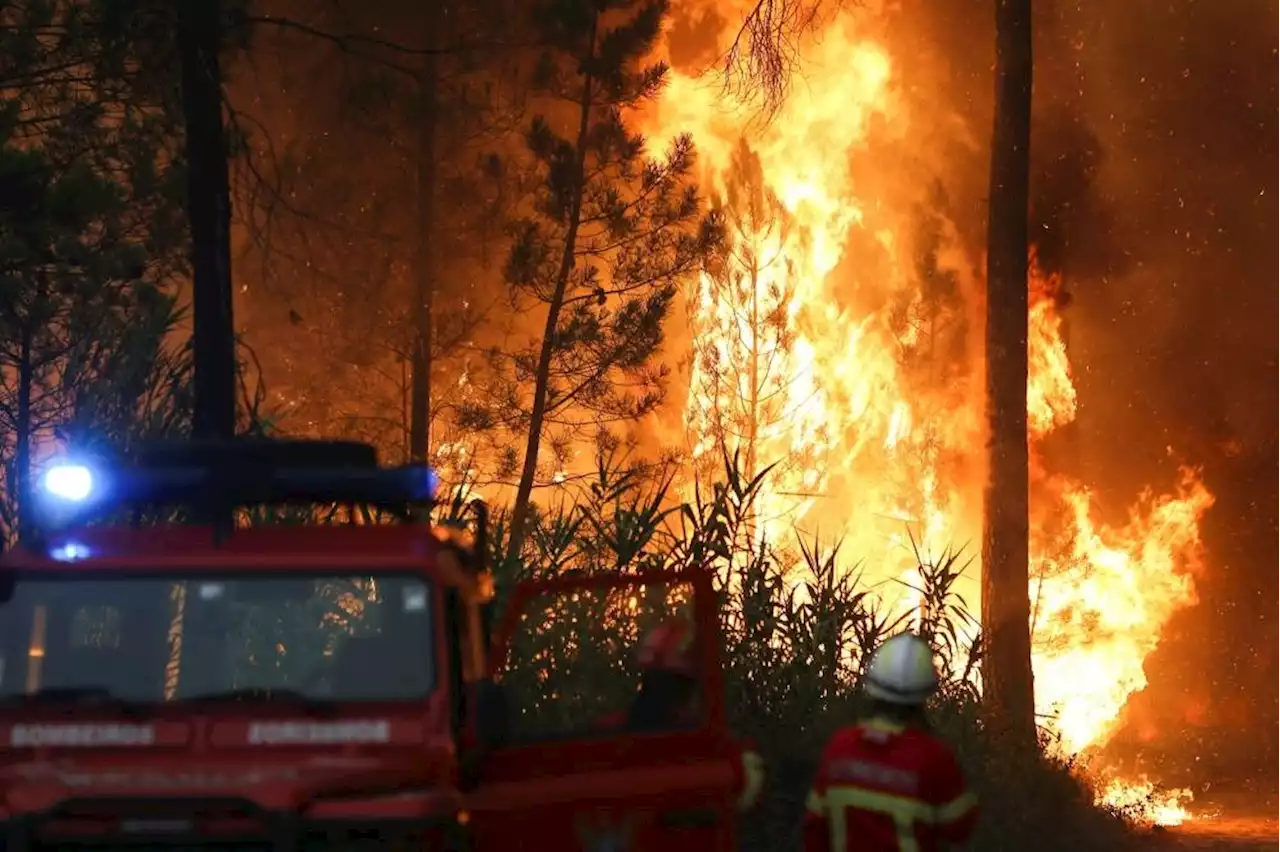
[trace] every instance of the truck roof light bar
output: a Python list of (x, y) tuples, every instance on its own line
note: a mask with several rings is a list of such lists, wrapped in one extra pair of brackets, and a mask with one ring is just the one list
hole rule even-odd
[(55, 463), (41, 477), (38, 497), (43, 518), (59, 527), (83, 522), (126, 508), (185, 505), (213, 509), (294, 503), (363, 503), (401, 511), (411, 507), (429, 507), (434, 501), (439, 479), (427, 465), (413, 464), (391, 468), (378, 467), (374, 448), (349, 442), (293, 441), (240, 441), (217, 444), (168, 445), (143, 450), (139, 465), (116, 468), (100, 467), (77, 460)]

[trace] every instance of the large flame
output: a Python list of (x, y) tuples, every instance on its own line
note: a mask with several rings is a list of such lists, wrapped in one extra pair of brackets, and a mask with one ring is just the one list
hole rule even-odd
[[(734, 111), (713, 82), (674, 73), (660, 101), (636, 120), (657, 139), (692, 132), (700, 154), (702, 187), (722, 203), (732, 250), (722, 266), (705, 274), (690, 302), (694, 359), (685, 419), (694, 461), (719, 457), (720, 443), (746, 452), (749, 471), (780, 463), (767, 481), (760, 512), (760, 527), (801, 524), (845, 536), (845, 546), (889, 580), (909, 575), (917, 564), (908, 535), (928, 551), (976, 540), (980, 522), (984, 434), (981, 341), (982, 287), (951, 223), (894, 182), (895, 162), (909, 158), (906, 110), (895, 65), (884, 45), (862, 35), (851, 17), (838, 17), (803, 55), (803, 79), (769, 123), (752, 122), (748, 111)], [(1200, 556), (1199, 520), (1213, 500), (1193, 471), (1184, 469), (1174, 494), (1143, 493), (1122, 526), (1104, 524), (1088, 486), (1048, 469), (1036, 451), (1046, 436), (1076, 418), (1076, 394), (1056, 300), (1060, 281), (1042, 273), (1032, 259), (1028, 408), (1033, 454), (1032, 589), (1037, 706), (1069, 755), (1106, 744), (1129, 696), (1146, 685), (1143, 665), (1173, 612), (1195, 601), (1188, 565)], [(1154, 801), (1141, 784), (1111, 779), (1099, 799), (1132, 809), (1138, 799), (1153, 803), (1142, 814), (1150, 822), (1175, 823), (1186, 817), (1181, 790)], [(964, 593), (975, 604), (979, 566), (973, 564)]]

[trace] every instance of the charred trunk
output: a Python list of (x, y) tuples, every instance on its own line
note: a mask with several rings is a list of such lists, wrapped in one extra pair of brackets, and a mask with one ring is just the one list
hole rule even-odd
[(983, 676), (984, 697), (994, 731), (1018, 745), (1034, 748), (1036, 735), (1030, 641), (1029, 572), (1029, 493), (1027, 402), (1029, 161), (1032, 75), (1031, 0), (996, 0), (996, 86), (989, 197), (986, 338), (986, 378), (989, 474), (984, 496), (982, 623), (986, 643)]
[(33, 331), (30, 319), (24, 319), (20, 325), (18, 345), (18, 363), (13, 482), (17, 505), (17, 541), (23, 541), (32, 531), (31, 447), (33, 427), (32, 399), (34, 379)]
[(226, 148), (223, 125), (219, 54), (222, 32), (222, 14), (219, 0), (185, 0), (177, 4), (187, 167), (187, 209), (191, 231), (193, 278), (193, 341), (195, 380), (193, 431), (199, 437), (224, 439), (233, 437), (236, 430), (236, 368), (230, 262), (230, 198)]
[(746, 471), (747, 482), (754, 480), (756, 474), (761, 398), (760, 375), (760, 358), (761, 320), (759, 308), (759, 269), (757, 261), (756, 246), (753, 247), (749, 272), (751, 289), (750, 315), (751, 341), (748, 370), (750, 383), (749, 398)]
[(425, 5), (426, 52), (423, 56), (417, 166), (417, 251), (414, 279), (414, 338), (409, 419), (409, 459), (426, 464), (430, 457), (431, 390), (433, 311), (436, 263), (433, 240), (435, 212), (435, 186), (437, 178), (437, 142), (438, 82), (437, 59), (433, 52), (440, 15), (435, 2)]

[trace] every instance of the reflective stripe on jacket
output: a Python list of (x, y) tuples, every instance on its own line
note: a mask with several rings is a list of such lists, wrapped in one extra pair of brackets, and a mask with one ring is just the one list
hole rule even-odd
[(965, 786), (963, 776), (951, 749), (942, 741), (923, 730), (877, 719), (836, 732), (824, 751), (808, 800), (805, 830), (805, 852), (935, 852), (967, 841), (976, 823), (977, 801)]

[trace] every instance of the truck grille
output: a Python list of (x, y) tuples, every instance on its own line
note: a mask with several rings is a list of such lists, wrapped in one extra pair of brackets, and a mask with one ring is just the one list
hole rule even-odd
[(281, 815), (265, 813), (248, 801), (236, 799), (155, 799), (144, 801), (126, 799), (69, 801), (40, 816), (0, 825), (0, 852), (203, 852), (394, 852), (440, 848), (441, 827), (418, 824), (350, 825), (280, 822)]
[[(205, 841), (183, 838), (167, 842), (151, 840), (130, 841), (126, 839), (107, 836), (91, 839), (34, 841), (21, 848), (28, 852), (276, 852), (287, 848), (287, 852), (388, 852), (399, 849), (426, 850), (439, 848), (423, 834), (399, 834), (394, 837), (378, 836), (378, 832), (361, 832), (359, 836), (335, 833), (306, 832), (292, 844), (280, 844), (261, 838), (247, 838), (236, 840), (211, 840)], [(0, 835), (0, 852), (7, 852), (4, 837)]]
[(273, 852), (274, 846), (270, 841), (257, 841), (190, 843), (180, 842), (172, 844), (164, 844), (149, 842), (133, 843), (103, 839), (103, 841), (64, 841), (31, 844), (31, 852)]
[[(269, 840), (258, 840), (199, 842), (178, 841), (174, 843), (132, 842), (105, 838), (99, 841), (62, 841), (43, 843), (35, 843), (27, 848), (32, 852), (275, 852), (279, 848)], [(301, 839), (289, 852), (381, 852), (389, 847), (385, 841), (345, 841), (334, 838), (309, 837)]]

